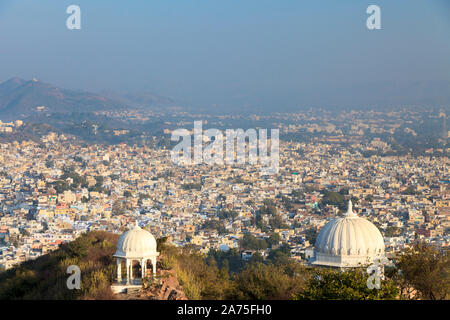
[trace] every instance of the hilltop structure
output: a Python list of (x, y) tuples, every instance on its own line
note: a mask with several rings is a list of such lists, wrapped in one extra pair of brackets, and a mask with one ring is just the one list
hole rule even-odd
[[(139, 227), (136, 221), (136, 225), (121, 235), (118, 241), (116, 251), (113, 256), (116, 258), (117, 266), (117, 283), (113, 284), (112, 289), (116, 292), (120, 292), (130, 288), (140, 288), (142, 284), (142, 279), (148, 275), (148, 263), (150, 260), (152, 267), (152, 276), (156, 276), (156, 262), (159, 255), (155, 238), (151, 233)], [(133, 271), (133, 262), (138, 260), (140, 267), (140, 278), (134, 278)], [(122, 279), (122, 264), (125, 263), (126, 273), (126, 279)]]
[(348, 204), (348, 209), (344, 217), (337, 218), (326, 224), (320, 231), (315, 243), (315, 252), (312, 264), (320, 266), (339, 268), (348, 268), (361, 266), (369, 264), (375, 261), (384, 261), (384, 243), (382, 235), (376, 226), (367, 220), (356, 215), (353, 211), (352, 204), (350, 200)]

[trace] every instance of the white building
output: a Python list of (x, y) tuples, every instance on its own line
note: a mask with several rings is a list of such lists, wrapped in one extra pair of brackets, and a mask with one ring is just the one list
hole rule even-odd
[[(130, 288), (139, 288), (142, 284), (142, 279), (147, 276), (148, 262), (151, 263), (153, 278), (156, 274), (156, 268), (157, 256), (159, 256), (159, 252), (157, 252), (157, 244), (153, 235), (149, 232), (139, 227), (136, 221), (136, 225), (129, 230), (125, 232), (120, 236), (114, 256), (117, 262), (117, 282), (111, 286), (114, 292), (121, 292)], [(140, 278), (134, 278), (133, 271), (133, 262), (138, 262), (139, 265), (138, 272), (140, 272)], [(126, 274), (126, 278), (122, 279), (122, 265), (125, 265)]]
[(348, 268), (368, 265), (379, 259), (384, 262), (384, 252), (385, 247), (382, 235), (376, 226), (366, 219), (359, 217), (353, 212), (351, 200), (349, 201), (348, 210), (344, 217), (337, 218), (329, 222), (320, 230), (315, 243), (315, 254), (312, 260), (313, 265), (341, 268)]

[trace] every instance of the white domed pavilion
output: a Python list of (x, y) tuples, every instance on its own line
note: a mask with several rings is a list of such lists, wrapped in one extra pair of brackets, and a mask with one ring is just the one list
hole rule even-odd
[(150, 261), (152, 265), (153, 277), (156, 273), (156, 261), (158, 254), (156, 241), (153, 235), (149, 232), (139, 227), (136, 221), (136, 225), (121, 235), (118, 241), (115, 254), (113, 255), (116, 259), (117, 263), (117, 281), (122, 284), (122, 262), (125, 262), (126, 272), (126, 284), (133, 284), (137, 282), (141, 282), (140, 280), (136, 281), (133, 277), (133, 262), (138, 261), (141, 268), (141, 278), (145, 277), (147, 273), (147, 262)]
[(384, 243), (382, 235), (376, 226), (369, 221), (356, 215), (353, 211), (351, 200), (349, 201), (347, 213), (342, 217), (333, 220), (326, 224), (320, 231), (316, 239), (315, 246), (315, 256), (312, 262), (313, 265), (342, 268), (348, 268), (362, 266), (372, 263), (379, 258), (381, 262), (384, 258)]

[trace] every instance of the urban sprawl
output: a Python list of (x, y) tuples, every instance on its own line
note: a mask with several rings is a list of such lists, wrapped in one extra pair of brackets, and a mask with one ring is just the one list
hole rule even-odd
[[(38, 141), (5, 142), (0, 144), (0, 268), (8, 269), (24, 261), (35, 258), (58, 248), (61, 243), (71, 241), (87, 231), (99, 230), (120, 233), (136, 222), (153, 233), (156, 238), (168, 236), (168, 241), (179, 246), (191, 245), (206, 253), (211, 249), (226, 250), (236, 248), (241, 250), (241, 240), (246, 233), (260, 239), (268, 239), (274, 232), (280, 235), (280, 244), (286, 243), (290, 246), (292, 258), (306, 262), (314, 244), (314, 237), (322, 226), (345, 210), (338, 203), (341, 196), (353, 199), (355, 212), (376, 224), (383, 234), (388, 256), (420, 239), (442, 248), (449, 246), (450, 210), (450, 194), (448, 188), (448, 158), (427, 156), (365, 156), (349, 147), (341, 146), (337, 152), (334, 144), (323, 141), (313, 143), (280, 141), (280, 161), (278, 174), (263, 175), (258, 164), (216, 165), (199, 164), (180, 167), (171, 161), (170, 149), (124, 144), (108, 145), (94, 144), (84, 145), (63, 134), (49, 133)], [(367, 150), (389, 147), (385, 142), (374, 139), (363, 146)], [(242, 250), (242, 258), (247, 259), (258, 250), (264, 258), (270, 249)], [(7, 133), (22, 125), (21, 120), (2, 127)], [(271, 208), (271, 214), (257, 214), (263, 206)]]

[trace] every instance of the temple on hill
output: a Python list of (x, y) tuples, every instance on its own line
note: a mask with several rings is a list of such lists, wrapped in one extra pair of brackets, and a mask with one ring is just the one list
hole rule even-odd
[[(157, 258), (159, 255), (155, 238), (151, 233), (139, 227), (136, 221), (137, 224), (121, 235), (118, 241), (115, 254), (113, 255), (116, 259), (117, 273), (117, 280), (112, 286), (113, 292), (122, 292), (132, 288), (139, 289), (142, 285), (142, 279), (146, 277), (154, 277), (156, 274), (156, 266)], [(134, 274), (133, 269), (137, 270), (137, 274)]]

